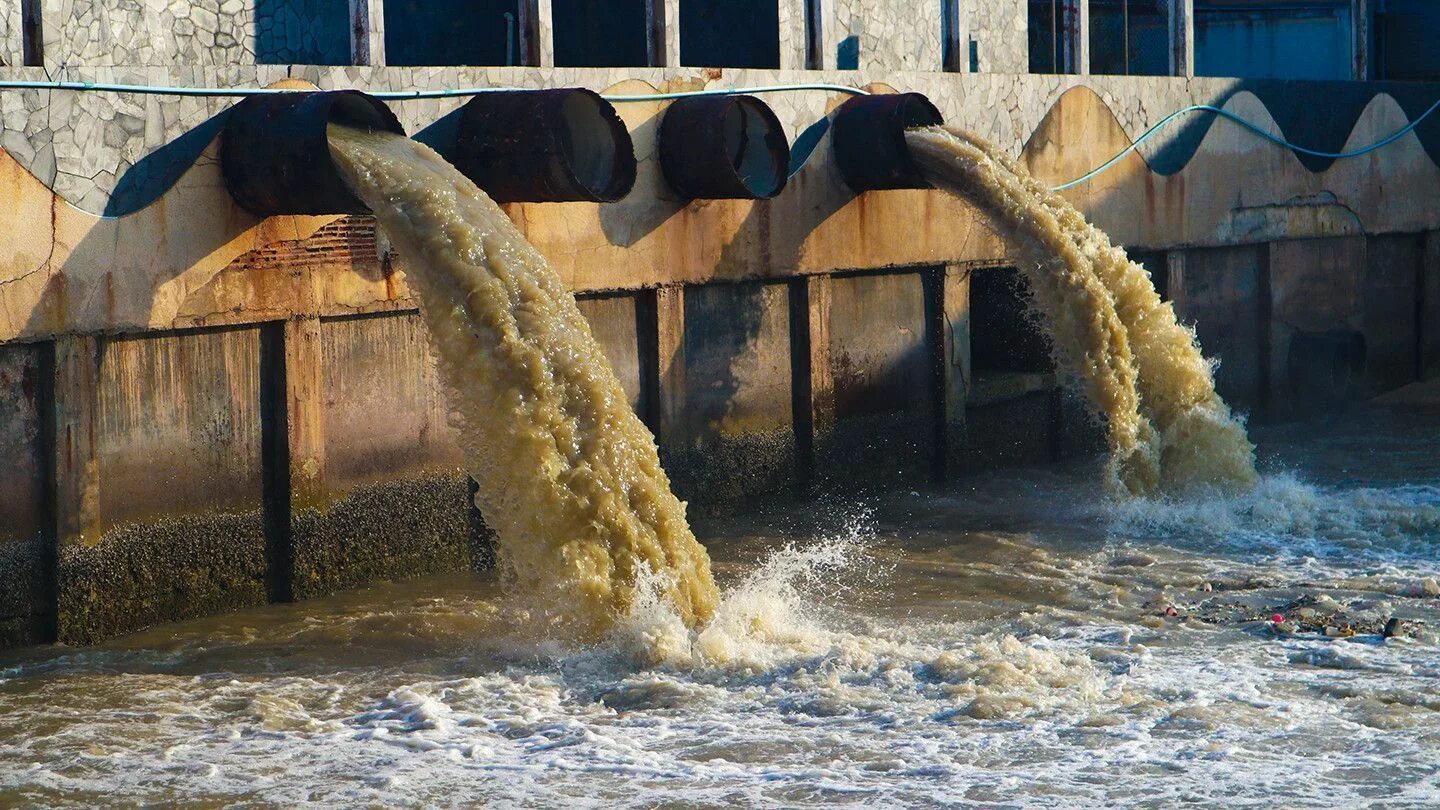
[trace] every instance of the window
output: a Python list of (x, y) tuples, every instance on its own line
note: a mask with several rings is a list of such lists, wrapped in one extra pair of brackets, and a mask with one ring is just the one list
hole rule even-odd
[(22, 22), (22, 33), (23, 65), (28, 66), (44, 66), (42, 17), (41, 0), (22, 0), (21, 4)]
[(1194, 0), (1195, 58), (1195, 75), (1253, 78), (1316, 79), (1350, 79), (1352, 74), (1351, 0), (1296, 0), (1279, 4), (1271, 0)]
[(519, 0), (388, 0), (385, 5), (385, 43), (387, 64), (398, 66), (463, 65), (499, 66), (524, 64), (526, 60), (523, 46), (522, 25), (533, 16), (523, 15)]
[(552, 0), (554, 48), (555, 65), (560, 66), (593, 67), (620, 67), (645, 66), (650, 63), (650, 48), (648, 26), (648, 0)]
[(698, 67), (779, 68), (779, 17), (777, 0), (680, 0), (680, 58), (682, 65)]
[(1409, 81), (1440, 81), (1440, 49), (1436, 48), (1437, 34), (1440, 34), (1440, 5), (1431, 0), (1388, 0), (1377, 8), (1374, 27), (1375, 47), (1372, 61), (1377, 79)]
[(941, 17), (942, 69), (947, 72), (961, 72), (961, 66), (958, 0), (942, 0)]
[(823, 34), (821, 20), (821, 0), (805, 0), (805, 69), (816, 70), (823, 69)]
[(1164, 0), (1089, 0), (1090, 20), (1090, 65), (1092, 73), (1127, 75), (1167, 75), (1169, 71), (1169, 15)]
[(1061, 33), (1063, 29), (1064, 0), (1028, 0), (1028, 22), (1029, 72), (1046, 74), (1065, 72), (1061, 69), (1065, 56)]

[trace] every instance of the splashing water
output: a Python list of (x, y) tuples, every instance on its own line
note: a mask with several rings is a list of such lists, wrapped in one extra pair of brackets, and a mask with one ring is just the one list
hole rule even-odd
[(330, 146), (346, 182), (371, 209), (405, 258), (409, 281), (417, 289), (470, 474), (478, 484), (477, 503), (496, 534), (502, 563), (541, 605), (553, 606), (566, 627), (593, 636), (627, 613), (642, 587), (660, 589), (685, 626), (703, 623), (714, 612), (717, 596), (707, 553), (695, 538), (661, 468), (654, 440), (634, 412), (574, 300), (552, 269), (493, 201), (429, 148), (401, 136), (331, 125)]
[(1021, 267), (1034, 291), (1034, 302), (1050, 330), (1058, 367), (1081, 382), (1087, 397), (1107, 421), (1110, 453), (1109, 478), (1113, 489), (1136, 494), (1191, 491), (1205, 488), (1244, 489), (1255, 485), (1254, 449), (1242, 425), (1215, 391), (1212, 368), (1200, 352), (1194, 333), (1177, 322), (1172, 306), (1161, 301), (1146, 272), (1060, 196), (1043, 187), (998, 147), (973, 134), (956, 129), (937, 127), (909, 131), (906, 138), (912, 154), (935, 185), (971, 200), (1001, 223), (1020, 249)]

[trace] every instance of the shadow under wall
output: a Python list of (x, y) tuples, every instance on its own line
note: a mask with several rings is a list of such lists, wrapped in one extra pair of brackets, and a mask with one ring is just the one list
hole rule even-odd
[[(1237, 80), (1225, 91), (1206, 103), (1221, 108), (1240, 92), (1253, 93), (1264, 105), (1287, 141), (1316, 151), (1337, 152), (1343, 150), (1363, 111), (1378, 94), (1387, 94), (1394, 98), (1410, 121), (1416, 121), (1440, 96), (1440, 84), (1388, 82), (1326, 82), (1271, 80)], [(1212, 113), (1192, 113), (1160, 133), (1161, 144), (1147, 161), (1154, 172), (1163, 175), (1176, 174), (1188, 164), (1218, 117)], [(1440, 110), (1418, 125), (1414, 132), (1431, 160), (1440, 165)], [(1295, 152), (1297, 159), (1311, 172), (1326, 170), (1335, 160)], [(1324, 114), (1316, 113), (1316, 99), (1324, 99)], [(1219, 126), (1238, 126), (1226, 120)]]

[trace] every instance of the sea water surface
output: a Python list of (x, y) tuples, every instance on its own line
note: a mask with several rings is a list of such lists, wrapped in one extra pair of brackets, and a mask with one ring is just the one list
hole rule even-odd
[[(424, 579), (154, 629), (90, 649), (36, 648), (0, 656), (0, 806), (115, 804), (621, 806), (1070, 806), (1095, 803), (1434, 806), (1440, 793), (1440, 413), (1370, 408), (1326, 420), (1255, 431), (1264, 479), (1252, 495), (1178, 501), (1110, 501), (1092, 463), (1000, 472), (919, 491), (856, 501), (829, 500), (697, 525), (725, 593), (711, 628), (695, 635), (659, 602), (643, 604), (602, 643), (575, 649), (533, 635), (534, 618), (489, 576)], [(1328, 638), (1319, 630), (1277, 636), (1267, 617), (1301, 611), (1349, 637)], [(1408, 638), (1383, 639), (1373, 631), (1392, 616), (1407, 620)]]

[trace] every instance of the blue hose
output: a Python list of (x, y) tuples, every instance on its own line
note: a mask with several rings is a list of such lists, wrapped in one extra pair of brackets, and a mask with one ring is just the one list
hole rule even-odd
[(1053, 188), (1057, 193), (1087, 182), (1111, 168), (1175, 119), (1192, 112), (1209, 112), (1234, 122), (1253, 133), (1270, 142), (1306, 155), (1337, 160), (1362, 156), (1393, 143), (1411, 132), (1440, 106), (1439, 99), (1421, 115), (1406, 126), (1379, 141), (1362, 148), (1346, 152), (1325, 152), (1296, 145), (1266, 131), (1255, 124), (1235, 114), (1211, 105), (1192, 105), (1169, 114), (1147, 130), (1129, 146), (1104, 163), (1082, 176)]

